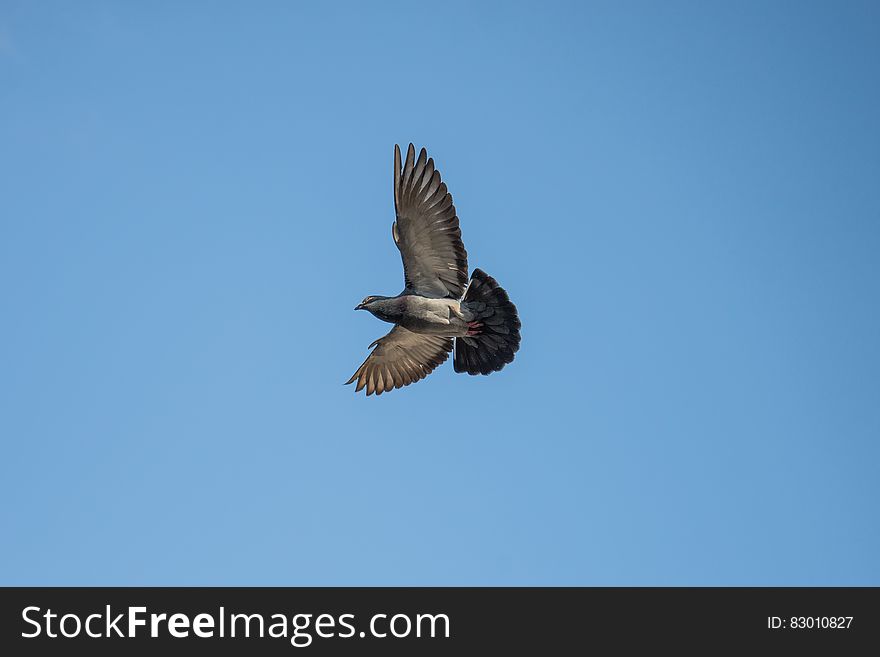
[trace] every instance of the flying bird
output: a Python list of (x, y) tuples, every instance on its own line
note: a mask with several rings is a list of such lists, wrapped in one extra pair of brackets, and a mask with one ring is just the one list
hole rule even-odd
[(392, 225), (392, 237), (402, 256), (405, 286), (401, 293), (392, 297), (376, 295), (367, 296), (354, 309), (368, 311), (380, 320), (394, 324), (390, 332), (370, 345), (374, 349), (346, 384), (357, 381), (356, 392), (366, 388), (367, 395), (382, 393), (423, 379), (448, 358), (449, 352), (454, 351), (454, 372), (487, 375), (512, 362), (520, 344), (520, 320), (515, 306), (495, 279), (479, 269), (474, 270), (469, 281), (467, 257), (452, 197), (424, 147), (416, 159), (414, 146), (410, 144), (403, 165), (399, 146), (394, 147), (393, 189), (396, 218)]

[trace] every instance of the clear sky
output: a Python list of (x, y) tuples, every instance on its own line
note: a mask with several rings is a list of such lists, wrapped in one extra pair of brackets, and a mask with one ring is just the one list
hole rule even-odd
[[(119, 585), (809, 585), (880, 584), (880, 7), (877, 2), (575, 2), (569, 3), (5, 2), (0, 15), (0, 583)], [(402, 287), (401, 262), (391, 238), (393, 143), (427, 146), (453, 193), (471, 263), (499, 279), (521, 311), (523, 343), (514, 364), (488, 378), (456, 375), (449, 362), (420, 383), (375, 399), (342, 385), (389, 326), (351, 308), (367, 294), (396, 294)]]

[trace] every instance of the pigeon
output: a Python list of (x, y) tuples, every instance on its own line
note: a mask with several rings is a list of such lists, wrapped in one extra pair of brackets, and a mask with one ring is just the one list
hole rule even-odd
[(513, 359), (520, 346), (520, 321), (516, 307), (496, 280), (480, 269), (474, 269), (469, 281), (467, 257), (452, 197), (434, 164), (423, 147), (416, 159), (414, 145), (410, 144), (403, 165), (399, 145), (394, 146), (393, 190), (396, 218), (392, 225), (392, 237), (402, 256), (405, 286), (401, 293), (392, 297), (377, 295), (366, 296), (354, 309), (367, 311), (380, 320), (394, 324), (390, 332), (369, 345), (371, 353), (345, 385), (357, 381), (356, 392), (366, 388), (366, 395), (379, 394), (422, 380), (447, 359), (454, 349), (454, 372), (486, 375), (500, 370)]

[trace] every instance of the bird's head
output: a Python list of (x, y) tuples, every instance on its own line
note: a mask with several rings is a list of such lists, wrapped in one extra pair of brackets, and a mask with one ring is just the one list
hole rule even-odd
[(375, 302), (381, 300), (385, 299), (386, 297), (375, 295), (371, 295), (364, 298), (362, 302), (357, 305), (354, 309), (357, 310), (365, 309), (370, 310), (370, 305)]

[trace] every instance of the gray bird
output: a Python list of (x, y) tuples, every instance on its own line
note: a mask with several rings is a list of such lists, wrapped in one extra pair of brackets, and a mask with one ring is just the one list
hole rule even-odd
[(454, 371), (487, 375), (513, 361), (520, 344), (520, 322), (516, 307), (495, 280), (480, 269), (474, 269), (469, 283), (467, 258), (453, 201), (433, 162), (423, 148), (416, 160), (414, 146), (410, 143), (403, 166), (399, 146), (394, 147), (394, 196), (396, 220), (392, 225), (392, 235), (403, 259), (405, 289), (395, 297), (370, 295), (354, 308), (367, 310), (379, 319), (395, 325), (390, 332), (370, 345), (375, 348), (346, 384), (357, 381), (356, 392), (366, 387), (367, 395), (378, 394), (421, 380), (446, 360), (454, 347)]

